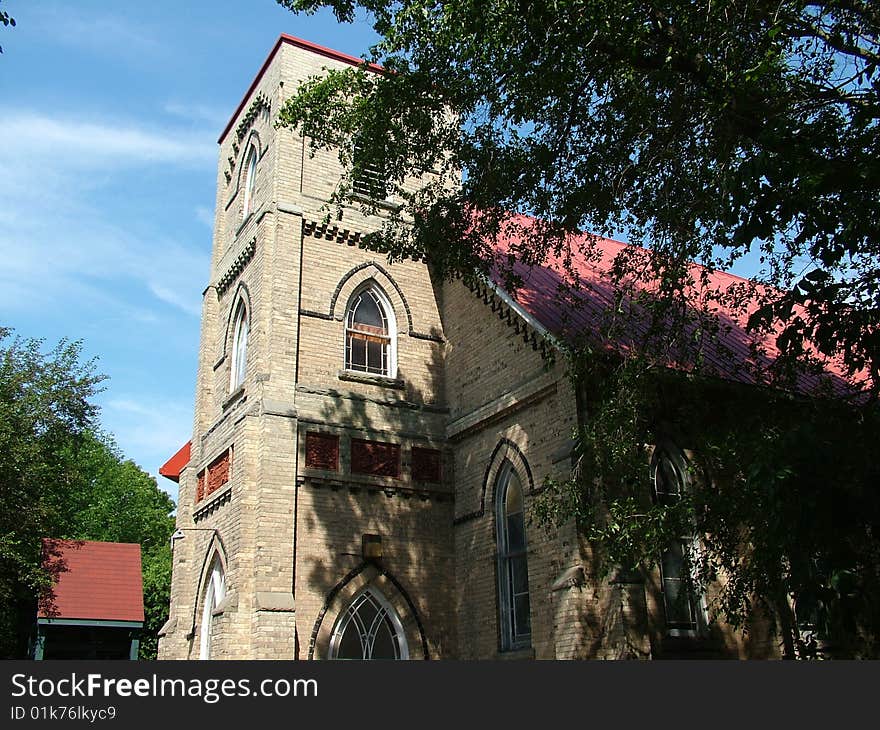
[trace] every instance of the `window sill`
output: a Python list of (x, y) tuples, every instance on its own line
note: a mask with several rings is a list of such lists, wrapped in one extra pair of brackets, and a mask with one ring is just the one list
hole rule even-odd
[(525, 647), (527, 648), (510, 649), (500, 650), (496, 657), (499, 660), (535, 660), (535, 651), (533, 647)]
[(240, 224), (236, 229), (234, 235), (236, 239), (248, 224), (254, 216), (255, 212), (252, 208), (242, 220)]
[(356, 382), (374, 385), (382, 387), (397, 389), (405, 389), (405, 384), (403, 380), (380, 375), (371, 374), (358, 371), (346, 370), (342, 370), (338, 372), (338, 379), (343, 381)]
[(395, 203), (387, 199), (378, 199), (370, 197), (370, 196), (352, 192), (349, 197), (354, 202), (355, 202), (367, 205), (372, 205), (382, 209), (396, 212), (402, 210), (403, 204)]
[(223, 411), (225, 411), (238, 401), (244, 398), (245, 392), (245, 386), (242, 384), (226, 398), (221, 407)]
[(673, 639), (699, 639), (704, 638), (705, 634), (698, 629), (668, 628), (666, 632), (666, 636)]
[(724, 658), (726, 651), (723, 642), (713, 637), (702, 634), (693, 634), (688, 636), (674, 636), (666, 635), (660, 642), (659, 658), (678, 659), (698, 658), (713, 659)]
[(231, 500), (232, 487), (231, 482), (227, 482), (210, 494), (205, 496), (193, 505), (193, 521), (198, 522), (203, 518)]

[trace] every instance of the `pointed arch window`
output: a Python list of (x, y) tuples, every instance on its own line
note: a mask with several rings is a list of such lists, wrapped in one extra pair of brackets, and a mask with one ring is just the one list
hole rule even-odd
[(383, 376), (394, 377), (396, 369), (395, 334), (395, 325), (392, 308), (383, 293), (376, 286), (367, 286), (353, 296), (347, 311), (345, 330), (345, 369)]
[(244, 382), (247, 360), (247, 349), (249, 333), (249, 319), (247, 309), (243, 299), (238, 300), (233, 321), (233, 334), (231, 356), (230, 381), (230, 392), (234, 391)]
[(242, 211), (242, 219), (247, 218), (252, 209), (256, 178), (257, 156), (257, 152), (256, 145), (250, 144), (245, 163), (245, 174), (244, 195)]
[(338, 619), (331, 635), (329, 655), (330, 659), (367, 660), (400, 660), (409, 658), (408, 646), (400, 619), (395, 610), (381, 594), (370, 589), (366, 589), (357, 596)]
[(214, 612), (225, 597), (226, 592), (225, 575), (219, 556), (215, 556), (208, 577), (204, 597), (200, 636), (199, 659), (211, 659), (211, 642), (213, 627)]
[(496, 513), (498, 564), (499, 610), (501, 626), (501, 648), (505, 650), (524, 648), (531, 646), (530, 604), (524, 507), (524, 494), (520, 477), (510, 462), (506, 462), (500, 472), (496, 494)]
[[(693, 535), (682, 535), (671, 543), (663, 552), (660, 559), (661, 590), (668, 634), (674, 636), (687, 636), (696, 635), (705, 622), (702, 596), (697, 593), (691, 580), (691, 557), (696, 547), (696, 541)], [(682, 459), (676, 458), (667, 449), (659, 449), (653, 461), (653, 495), (657, 504), (671, 506), (681, 499), (687, 487), (687, 483)]]

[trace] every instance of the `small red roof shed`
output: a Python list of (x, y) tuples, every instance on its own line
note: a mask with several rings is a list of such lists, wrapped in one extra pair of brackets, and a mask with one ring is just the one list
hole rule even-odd
[(138, 659), (140, 635), (144, 622), (143, 584), (140, 545), (134, 544), (43, 538), (43, 565), (53, 577), (53, 586), (40, 599), (37, 612), (35, 641), (32, 646), (33, 659)]
[(44, 565), (56, 576), (52, 592), (41, 601), (38, 610), (38, 618), (138, 622), (144, 622), (143, 587), (140, 544), (135, 544), (53, 539), (43, 538)]

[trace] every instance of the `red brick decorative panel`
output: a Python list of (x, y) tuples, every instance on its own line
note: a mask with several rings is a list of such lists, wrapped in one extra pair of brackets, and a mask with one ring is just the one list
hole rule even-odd
[(339, 439), (337, 435), (313, 432), (307, 432), (305, 450), (306, 467), (308, 468), (338, 471), (339, 447)]
[(413, 480), (425, 482), (438, 483), (441, 481), (441, 454), (440, 450), (415, 447), (412, 450), (412, 462), (411, 467)]
[(206, 480), (205, 477), (206, 475), (204, 469), (197, 477), (197, 486), (195, 502), (199, 502), (204, 498), (205, 494), (205, 484)]
[(226, 484), (229, 480), (232, 454), (230, 448), (210, 464), (208, 468), (206, 491), (207, 496)]
[(231, 468), (232, 452), (231, 448), (225, 451), (210, 464), (207, 469), (202, 471), (198, 476), (196, 496), (196, 502), (208, 496), (222, 487), (229, 481)]
[(374, 476), (399, 477), (400, 471), (400, 446), (396, 444), (376, 442), (356, 439), (351, 440), (351, 469), (353, 473), (365, 474)]

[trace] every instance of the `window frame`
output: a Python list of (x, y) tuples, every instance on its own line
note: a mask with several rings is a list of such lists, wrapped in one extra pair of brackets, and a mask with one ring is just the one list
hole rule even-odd
[(219, 555), (215, 555), (207, 574), (208, 580), (204, 592), (202, 618), (200, 629), (199, 654), (199, 660), (210, 660), (214, 613), (226, 595), (225, 569)]
[[(409, 650), (409, 645), (401, 619), (396, 610), (381, 592), (371, 587), (367, 587), (354, 595), (343, 611), (339, 614), (332, 630), (328, 650), (328, 660), (346, 660), (338, 656), (341, 642), (346, 630), (357, 615), (359, 610), (367, 601), (371, 601), (378, 609), (371, 628), (379, 621), (379, 627), (383, 625), (386, 618), (394, 632), (393, 640), (397, 653), (395, 660), (406, 660), (410, 659)], [(363, 649), (364, 638), (359, 626), (357, 625)], [(371, 656), (361, 658), (362, 662), (372, 660)], [(371, 646), (377, 636), (374, 631)]]
[[(705, 595), (692, 584), (685, 583), (684, 570), (688, 571), (693, 580), (693, 568), (690, 556), (699, 553), (699, 539), (692, 533), (681, 535), (674, 541), (681, 553), (682, 570), (673, 576), (666, 574), (667, 557), (673, 550), (672, 546), (666, 548), (659, 557), (658, 565), (660, 596), (663, 612), (666, 635), (672, 637), (696, 637), (705, 633), (708, 623)], [(687, 460), (679, 450), (667, 445), (662, 445), (655, 448), (651, 466), (652, 498), (656, 504), (668, 504), (673, 500), (678, 500), (692, 488), (687, 473)], [(668, 600), (667, 584), (677, 582), (679, 586), (686, 586), (687, 604), (692, 619), (686, 623), (669, 620), (673, 611)], [(661, 491), (658, 487), (658, 477), (664, 462), (669, 464), (676, 480), (675, 491), (665, 489)]]
[[(367, 376), (395, 381), (397, 374), (397, 332), (396, 317), (391, 302), (376, 282), (371, 280), (358, 287), (351, 296), (346, 307), (343, 324), (344, 333), (343, 342), (343, 372), (360, 376)], [(372, 339), (384, 341), (385, 351), (385, 372), (370, 371), (369, 366), (369, 347), (366, 348), (364, 369), (354, 366), (351, 352), (350, 339), (351, 332), (358, 339), (369, 343)], [(352, 321), (357, 305), (362, 297), (367, 294), (371, 295), (385, 322), (386, 333), (382, 334), (358, 328), (352, 326)]]
[[(505, 459), (498, 473), (495, 501), (497, 562), (498, 608), (501, 651), (513, 651), (532, 648), (531, 604), (531, 594), (528, 565), (528, 547), (525, 517), (525, 492), (523, 479), (510, 460)], [(520, 491), (521, 511), (512, 515), (520, 515), (522, 536), (522, 547), (511, 550), (507, 506), (507, 498), (514, 475)], [(512, 560), (522, 559), (525, 568), (526, 584), (526, 592), (515, 593), (514, 580), (512, 576)], [(519, 623), (516, 611), (516, 599), (525, 595), (527, 601), (528, 632), (517, 633)]]
[(252, 211), (253, 205), (253, 196), (255, 189), (258, 154), (256, 145), (252, 142), (248, 146), (248, 151), (245, 157), (245, 173), (244, 196), (242, 206), (242, 220), (246, 220)]
[(250, 335), (250, 314), (244, 297), (239, 297), (236, 302), (233, 317), (232, 336), (230, 352), (229, 394), (235, 393), (244, 383), (247, 369), (247, 358), (248, 342)]

